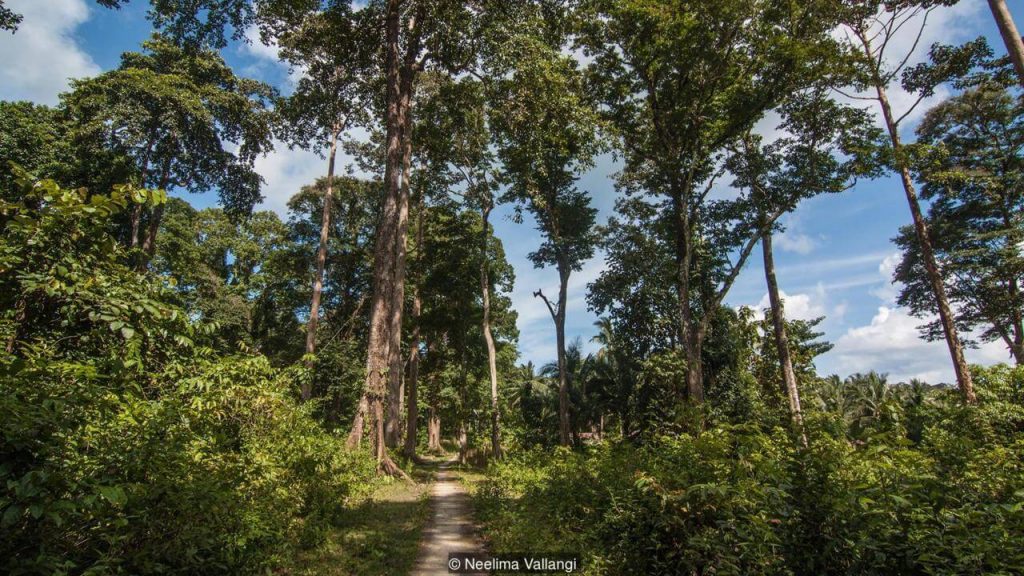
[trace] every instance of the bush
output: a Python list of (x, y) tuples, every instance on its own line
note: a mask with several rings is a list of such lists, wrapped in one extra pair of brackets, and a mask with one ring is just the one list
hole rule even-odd
[(223, 357), (197, 345), (209, 328), (192, 322), (169, 302), (166, 285), (125, 265), (131, 259), (107, 233), (109, 217), (133, 203), (161, 201), (151, 193), (122, 189), (109, 196), (91, 196), (44, 183), (25, 185), (20, 202), (3, 204), (3, 235), (0, 245), (0, 300), (3, 312), (0, 332), (10, 347), (0, 358), (0, 556), (0, 573), (17, 574), (255, 573), (276, 565), (293, 546), (316, 543), (345, 504), (368, 486), (375, 470), (369, 456), (344, 451), (343, 440), (326, 433), (295, 398), (297, 370), (274, 370), (265, 357), (245, 352)]
[(1014, 574), (1024, 572), (1024, 431), (1020, 428), (1022, 368), (976, 369), (980, 405), (963, 407), (954, 395), (939, 391), (927, 406), (919, 442), (913, 442), (900, 426), (904, 410), (895, 398), (886, 418), (863, 430), (868, 440), (850, 440), (819, 413), (808, 417), (810, 448), (802, 448), (785, 429), (743, 425), (717, 424), (700, 433), (658, 437), (638, 448), (627, 444), (602, 445), (578, 451), (534, 452), (493, 465), (476, 499), (489, 537), (497, 552), (532, 550), (582, 553), (587, 574)]

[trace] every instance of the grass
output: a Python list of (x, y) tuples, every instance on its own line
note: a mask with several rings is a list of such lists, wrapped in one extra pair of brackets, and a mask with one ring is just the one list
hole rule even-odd
[(367, 498), (348, 509), (338, 523), (330, 530), (324, 543), (313, 549), (299, 552), (291, 568), (283, 572), (295, 576), (323, 575), (328, 576), (399, 575), (408, 573), (416, 559), (422, 530), (429, 516), (429, 487), (434, 471), (433, 464), (418, 466), (402, 461), (402, 468), (416, 480), (415, 484), (397, 480), (386, 480)]
[(475, 496), (480, 484), (485, 481), (487, 477), (485, 470), (479, 467), (471, 466), (458, 466), (450, 469), (466, 489), (470, 496)]

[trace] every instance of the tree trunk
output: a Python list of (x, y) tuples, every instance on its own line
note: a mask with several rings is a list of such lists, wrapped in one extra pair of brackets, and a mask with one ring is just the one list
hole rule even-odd
[(783, 387), (788, 397), (791, 416), (804, 446), (808, 443), (803, 429), (802, 414), (796, 376), (793, 368), (784, 313), (784, 304), (781, 299), (776, 278), (772, 244), (772, 235), (769, 230), (762, 237), (764, 268), (771, 310), (771, 314), (776, 346), (783, 380)]
[(394, 240), (395, 266), (391, 296), (391, 313), (387, 415), (385, 425), (385, 440), (388, 447), (394, 449), (399, 447), (401, 418), (400, 403), (404, 360), (401, 349), (402, 314), (404, 307), (405, 277), (407, 253), (406, 244), (408, 225), (412, 141), (410, 108), (412, 87), (410, 73), (404, 73), (401, 85), (400, 116), (402, 120), (402, 178), (400, 190), (397, 232)]
[(488, 223), (491, 207), (488, 201), (481, 211), (483, 229), (482, 236), (482, 252), (480, 276), (483, 312), (482, 329), (487, 351), (491, 393), (491, 442), (492, 454), (495, 459), (500, 459), (502, 455), (500, 443), (500, 419), (498, 393), (498, 384), (496, 364), (496, 353), (494, 341), (491, 329), (490, 315), (489, 264), (488, 241), (489, 234)]
[(571, 434), (569, 386), (566, 361), (565, 324), (566, 313), (565, 309), (567, 300), (567, 288), (570, 272), (568, 266), (559, 265), (558, 269), (560, 279), (557, 311), (555, 317), (557, 349), (557, 359), (559, 374), (559, 405), (560, 445), (567, 446), (572, 446)]
[(143, 242), (142, 248), (146, 255), (146, 260), (142, 267), (144, 268), (146, 263), (154, 257), (156, 248), (156, 239), (162, 219), (165, 207), (165, 204), (161, 204), (155, 207), (148, 224), (147, 233)]
[[(333, 180), (334, 176), (338, 133), (337, 128), (333, 133), (329, 152), (327, 182), (323, 200), (322, 221), (319, 244), (316, 261), (316, 272), (314, 280), (309, 320), (307, 324), (305, 354), (310, 355), (315, 354), (316, 344), (316, 336), (323, 283), (330, 224), (330, 214), (333, 201)], [(310, 380), (302, 384), (301, 395), (302, 401), (308, 401), (311, 397), (312, 390)], [(308, 359), (307, 368), (313, 369), (313, 359)]]
[[(689, 214), (681, 192), (677, 191), (672, 194), (673, 209), (675, 213), (676, 230), (677, 302), (679, 313), (679, 323), (678, 338), (686, 359), (686, 383), (687, 395), (690, 401), (699, 404), (704, 400), (702, 363), (701, 352), (703, 338), (694, 327), (693, 313), (690, 297), (692, 247)], [(711, 313), (705, 310), (705, 314)]]
[(130, 224), (131, 228), (130, 235), (130, 248), (136, 248), (139, 244), (142, 212), (143, 208), (142, 204), (136, 203), (133, 207), (130, 219)]
[(440, 418), (437, 412), (436, 406), (430, 406), (429, 410), (428, 433), (428, 451), (433, 453), (440, 452), (442, 449), (440, 441), (441, 435), (441, 425)]
[[(459, 384), (458, 437), (457, 437), (459, 448), (459, 462), (464, 465), (467, 461), (469, 448), (466, 421), (468, 412), (467, 407), (468, 370), (467, 361), (467, 349), (465, 336), (467, 327), (462, 325), (463, 330), (458, 339), (459, 347), (459, 361), (460, 365)], [(464, 319), (468, 314), (463, 314)]]
[[(411, 458), (415, 457), (418, 438), (418, 387), (420, 356), (419, 348), (420, 344), (420, 330), (419, 321), (422, 310), (422, 302), (420, 297), (418, 285), (414, 285), (412, 308), (413, 327), (410, 342), (410, 351), (408, 363), (406, 433), (403, 452), (406, 456)], [(416, 235), (416, 258), (422, 258), (423, 242), (423, 219), (424, 215), (423, 196), (422, 191), (418, 196)]]
[(1017, 74), (1020, 84), (1024, 87), (1024, 43), (1016, 27), (1005, 0), (987, 0)]
[[(694, 329), (691, 325), (686, 340), (686, 371), (687, 393), (690, 401), (701, 405), (704, 401), (703, 376), (702, 349), (704, 330), (700, 328)], [(704, 313), (709, 314), (710, 310)]]
[[(151, 216), (146, 235), (142, 245), (142, 249), (146, 256), (139, 261), (139, 269), (144, 270), (155, 253), (156, 247), (156, 240), (165, 206), (165, 204), (161, 204), (156, 206)], [(161, 177), (159, 188), (165, 192), (169, 184), (170, 176), (170, 162), (165, 164), (164, 171)]]
[[(388, 0), (386, 21), (386, 63), (387, 83), (385, 195), (377, 230), (374, 253), (373, 282), (364, 398), (371, 436), (371, 447), (381, 472), (392, 474), (401, 472), (388, 456), (384, 438), (383, 405), (387, 391), (387, 373), (389, 368), (391, 341), (391, 328), (396, 325), (394, 315), (398, 316), (400, 326), (401, 308), (392, 311), (392, 290), (395, 286), (397, 267), (397, 254), (395, 248), (399, 233), (401, 194), (401, 173), (403, 160), (400, 74), (398, 58), (399, 45), (401, 0)], [(358, 411), (348, 441), (349, 445), (359, 445), (362, 437), (362, 411)]]
[[(917, 194), (904, 155), (898, 131), (885, 88), (876, 76), (875, 85), (877, 96), (890, 137), (893, 148), (893, 153), (911, 213), (921, 251), (921, 256), (936, 302), (945, 337), (961, 394), (965, 402), (971, 404), (977, 402), (968, 365), (965, 359), (962, 344), (959, 339), (943, 281), (934, 253), (926, 221), (922, 213)], [(867, 56), (871, 58), (870, 45), (866, 38), (861, 38)]]

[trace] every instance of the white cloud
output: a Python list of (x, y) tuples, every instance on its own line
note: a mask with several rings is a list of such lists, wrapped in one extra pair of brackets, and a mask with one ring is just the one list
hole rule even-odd
[(265, 44), (261, 39), (259, 30), (255, 27), (251, 27), (246, 30), (245, 37), (246, 41), (241, 44), (241, 51), (245, 53), (261, 59), (271, 60), (275, 62), (279, 60), (279, 49), (276, 43)]
[(773, 237), (774, 245), (781, 250), (788, 252), (792, 252), (803, 255), (808, 254), (814, 250), (818, 243), (812, 238), (804, 233), (785, 231)]
[(45, 104), (56, 104), (60, 93), (69, 87), (69, 79), (88, 77), (99, 73), (101, 69), (79, 45), (73, 34), (76, 28), (89, 19), (89, 8), (84, 0), (12, 0), (6, 4), (13, 11), (22, 15), (23, 19), (16, 33), (0, 32), (0, 98), (7, 100), (28, 100)]
[(326, 175), (327, 162), (314, 152), (297, 149), (291, 149), (279, 142), (275, 142), (275, 150), (266, 156), (259, 158), (255, 161), (255, 170), (266, 179), (262, 192), (265, 198), (259, 209), (272, 210), (283, 216), (287, 213), (287, 201), (305, 185), (313, 183), (318, 177)]
[(300, 67), (293, 69), (289, 69), (288, 64), (281, 60), (279, 46), (273, 42), (266, 44), (261, 40), (259, 30), (255, 27), (250, 27), (245, 34), (245, 42), (240, 43), (239, 52), (252, 57), (256, 59), (256, 63), (243, 70), (246, 74), (252, 76), (261, 76), (265, 66), (271, 66), (287, 72), (288, 87), (294, 88), (305, 73), (305, 68)]
[[(784, 312), (787, 320), (811, 320), (826, 315), (827, 308), (826, 303), (826, 293), (823, 285), (819, 284), (813, 293), (801, 293), (790, 295), (780, 290), (780, 296), (783, 301)], [(754, 309), (759, 311), (769, 308), (770, 304), (769, 294), (765, 293)]]
[(912, 317), (902, 309), (881, 306), (868, 325), (852, 328), (839, 338), (833, 353), (834, 357), (833, 364), (837, 372), (843, 375), (855, 372), (865, 372), (871, 369), (889, 373), (892, 381), (897, 381), (917, 378), (931, 382), (949, 381), (950, 372), (948, 354), (942, 342), (928, 342), (920, 338), (917, 328), (923, 321)]
[[(892, 382), (917, 378), (933, 383), (955, 381), (946, 341), (927, 341), (921, 337), (919, 327), (933, 319), (912, 317), (907, 309), (894, 305), (899, 286), (891, 282), (892, 274), (901, 257), (897, 252), (883, 257), (878, 266), (877, 278), (883, 281), (883, 285), (868, 291), (883, 302), (868, 324), (850, 328), (836, 340), (834, 349), (822, 357), (821, 367), (844, 376), (851, 373), (872, 370), (888, 373)], [(977, 349), (965, 350), (968, 362), (986, 365), (1007, 361), (1010, 357), (1002, 343), (998, 341), (980, 345)]]
[(870, 293), (889, 305), (895, 304), (897, 297), (902, 285), (892, 281), (893, 275), (902, 258), (900, 252), (894, 252), (883, 259), (878, 268), (880, 275), (886, 280), (883, 284), (876, 288), (871, 290)]
[[(868, 325), (849, 329), (836, 343), (835, 349), (830, 353), (833, 370), (842, 375), (873, 369), (888, 373), (892, 382), (917, 378), (933, 383), (955, 381), (948, 349), (944, 341), (927, 341), (921, 338), (918, 327), (927, 320), (912, 317), (904, 308), (881, 306)], [(1009, 361), (1009, 356), (1001, 342), (991, 342), (965, 351), (968, 362), (985, 365)]]
[(818, 275), (838, 271), (845, 271), (854, 267), (877, 263), (881, 259), (890, 254), (890, 251), (848, 256), (844, 255), (836, 257), (798, 263), (778, 267), (777, 271), (781, 275)]

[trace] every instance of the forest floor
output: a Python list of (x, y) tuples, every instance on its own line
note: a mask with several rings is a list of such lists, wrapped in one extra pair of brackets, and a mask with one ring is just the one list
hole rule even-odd
[(438, 473), (430, 491), (432, 514), (427, 526), (423, 532), (419, 555), (410, 576), (448, 575), (448, 554), (452, 552), (483, 553), (484, 547), (474, 520), (470, 495), (463, 482), (464, 472), (455, 468), (455, 461), (446, 461), (439, 466)]
[(346, 511), (344, 516), (328, 533), (324, 542), (314, 548), (300, 552), (285, 574), (297, 576), (368, 576), (409, 574), (419, 576), (448, 575), (448, 553), (454, 551), (480, 553), (485, 549), (473, 517), (470, 493), (484, 476), (473, 468), (460, 467), (445, 456), (437, 456), (419, 464), (405, 463), (403, 468), (415, 482), (395, 480), (382, 485), (363, 500)]
[(371, 576), (408, 574), (419, 553), (421, 536), (431, 511), (431, 489), (438, 471), (438, 462), (428, 462), (423, 465), (409, 465), (404, 468), (416, 483), (394, 480), (382, 485), (362, 501), (352, 506), (337, 525), (331, 528), (324, 543), (311, 549), (300, 552), (286, 574), (298, 576)]

